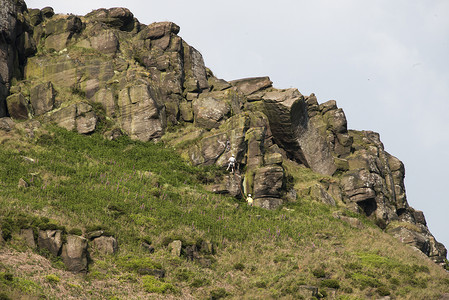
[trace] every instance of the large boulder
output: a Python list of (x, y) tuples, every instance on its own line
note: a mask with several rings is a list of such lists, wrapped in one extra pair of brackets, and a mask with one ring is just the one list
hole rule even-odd
[(63, 245), (62, 250), (61, 257), (65, 265), (69, 271), (76, 272), (83, 272), (87, 271), (87, 265), (88, 261), (87, 258), (88, 254), (87, 249), (88, 243), (87, 239), (80, 236), (72, 235), (67, 235), (67, 242)]
[(48, 250), (49, 252), (55, 256), (59, 255), (61, 250), (63, 241), (62, 240), (62, 231), (60, 230), (39, 230), (38, 235), (38, 244), (39, 248)]

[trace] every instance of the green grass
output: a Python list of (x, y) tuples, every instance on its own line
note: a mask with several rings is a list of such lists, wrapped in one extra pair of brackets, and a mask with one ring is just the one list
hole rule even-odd
[[(44, 292), (50, 297), (57, 297), (59, 287), (82, 292), (84, 296), (105, 299), (116, 296), (120, 298), (141, 297), (153, 293), (178, 297), (187, 292), (195, 298), (259, 298), (263, 296), (301, 298), (304, 285), (320, 287), (320, 295), (329, 294), (326, 289), (336, 289), (341, 299), (362, 299), (374, 294), (408, 298), (411, 294), (431, 298), (449, 290), (445, 284), (447, 277), (436, 266), (424, 261), (412, 251), (382, 232), (376, 226), (368, 226), (366, 230), (354, 229), (342, 221), (333, 217), (332, 212), (341, 209), (312, 201), (308, 196), (302, 196), (296, 201), (285, 205), (288, 210), (280, 209), (271, 211), (248, 206), (242, 201), (204, 191), (202, 184), (220, 176), (222, 170), (216, 167), (194, 167), (185, 161), (171, 148), (162, 144), (136, 142), (124, 137), (114, 141), (105, 140), (100, 134), (84, 136), (51, 126), (44, 126), (32, 141), (19, 135), (2, 141), (0, 152), (0, 223), (3, 236), (11, 247), (15, 245), (14, 236), (22, 228), (45, 229), (60, 229), (68, 233), (83, 234), (100, 229), (117, 238), (120, 251), (115, 255), (97, 255), (91, 258), (89, 272), (81, 281), (73, 282), (53, 270), (64, 272), (57, 259), (49, 257), (57, 269), (48, 269), (40, 283), (23, 283), (33, 289), (28, 291), (1, 279), (0, 284), (8, 285), (8, 291), (34, 294)], [(184, 245), (196, 245), (199, 249), (204, 241), (213, 243), (215, 249), (214, 253), (201, 253), (201, 262), (170, 256), (167, 245), (174, 240), (181, 240)], [(292, 164), (285, 167), (291, 176), (291, 184), (298, 189), (306, 188), (324, 178), (304, 168), (298, 169)], [(162, 269), (166, 271), (166, 278), (159, 279), (140, 271)], [(141, 245), (143, 240), (157, 249), (151, 256)], [(28, 188), (17, 188), (20, 177), (30, 183)], [(26, 274), (16, 273), (12, 277), (27, 280)], [(60, 280), (56, 284), (47, 277), (53, 275)], [(49, 285), (49, 290), (40, 290), (40, 285)], [(362, 218), (343, 209), (342, 213)], [(106, 281), (108, 288), (99, 288)], [(33, 158), (33, 162), (23, 157)]]

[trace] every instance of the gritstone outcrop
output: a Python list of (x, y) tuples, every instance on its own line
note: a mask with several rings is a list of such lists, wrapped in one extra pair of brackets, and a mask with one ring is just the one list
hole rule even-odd
[[(124, 134), (141, 141), (157, 141), (164, 139), (195, 165), (216, 165), (224, 167), (233, 153), (237, 159), (236, 174), (230, 174), (208, 187), (213, 191), (239, 197), (251, 192), (256, 206), (272, 209), (281, 206), (284, 201), (294, 201), (295, 196), (287, 189), (284, 162), (288, 160), (327, 176), (332, 180), (323, 180), (320, 185), (293, 192), (302, 195), (307, 194), (330, 205), (343, 205), (352, 211), (362, 213), (371, 218), (382, 228), (420, 250), (436, 262), (443, 263), (447, 253), (445, 247), (436, 241), (428, 229), (423, 213), (412, 208), (407, 203), (404, 184), (405, 169), (401, 161), (386, 152), (378, 134), (373, 132), (348, 130), (345, 114), (333, 99), (320, 104), (315, 95), (304, 96), (296, 89), (276, 89), (268, 77), (247, 78), (228, 82), (218, 78), (205, 66), (202, 55), (179, 36), (180, 27), (172, 22), (160, 22), (147, 25), (141, 24), (127, 8), (98, 9), (84, 16), (54, 14), (53, 8), (28, 9), (23, 1), (1, 0), (0, 25), (0, 113), (2, 129), (12, 128), (11, 120), (25, 120), (34, 119), (40, 122), (54, 122), (64, 128), (86, 134), (94, 132), (100, 124), (107, 124), (105, 135), (111, 139)], [(85, 259), (81, 250), (79, 257)]]

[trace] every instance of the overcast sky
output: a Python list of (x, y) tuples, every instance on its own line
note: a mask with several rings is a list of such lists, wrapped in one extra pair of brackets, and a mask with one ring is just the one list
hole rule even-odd
[(277, 88), (297, 87), (304, 96), (315, 92), (320, 103), (333, 99), (344, 109), (350, 129), (378, 131), (387, 151), (404, 162), (406, 169), (406, 188), (409, 205), (424, 212), (430, 229), (437, 239), (449, 248), (449, 197), (447, 191), (449, 164), (449, 67), (449, 0), (443, 0), (289, 0), (268, 1), (264, 0), (191, 1), (179, 0), (164, 1), (107, 0), (27, 0), (28, 8), (54, 7), (56, 13), (71, 13), (83, 15), (97, 8), (128, 7), (141, 23), (148, 24), (158, 21), (173, 21), (181, 27), (180, 37), (201, 52), (206, 64), (217, 77), (230, 80), (246, 77), (269, 76)]

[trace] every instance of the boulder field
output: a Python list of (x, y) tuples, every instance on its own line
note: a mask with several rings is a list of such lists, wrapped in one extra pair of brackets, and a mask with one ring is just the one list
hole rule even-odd
[[(234, 154), (237, 160), (235, 173), (230, 173), (207, 187), (213, 192), (226, 193), (238, 198), (252, 193), (254, 205), (274, 210), (287, 201), (295, 201), (296, 197), (306, 194), (330, 205), (342, 205), (355, 212), (364, 214), (375, 221), (378, 225), (404, 242), (417, 248), (437, 263), (443, 263), (447, 253), (446, 248), (434, 238), (427, 227), (424, 214), (408, 206), (404, 184), (405, 168), (401, 161), (385, 151), (379, 135), (375, 132), (348, 130), (344, 112), (333, 99), (319, 104), (316, 95), (302, 95), (296, 88), (276, 89), (268, 77), (248, 78), (230, 81), (219, 79), (205, 66), (202, 55), (179, 36), (180, 27), (172, 22), (160, 22), (147, 25), (140, 23), (127, 8), (97, 9), (84, 16), (54, 14), (53, 8), (29, 9), (22, 0), (0, 0), (0, 129), (11, 130), (17, 121), (45, 123), (53, 122), (62, 127), (84, 134), (100, 131), (111, 140), (123, 135), (145, 142), (162, 140), (177, 149), (183, 157), (195, 165), (215, 165), (226, 168), (229, 158)], [(288, 187), (285, 162), (291, 162), (302, 168), (308, 168), (328, 178), (319, 185), (295, 191)], [(71, 236), (66, 245), (59, 245), (58, 251), (64, 258), (77, 257), (73, 262), (67, 262), (77, 270), (84, 269), (86, 239)], [(43, 235), (39, 240), (43, 245), (47, 238)]]

